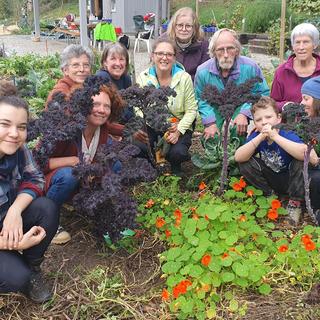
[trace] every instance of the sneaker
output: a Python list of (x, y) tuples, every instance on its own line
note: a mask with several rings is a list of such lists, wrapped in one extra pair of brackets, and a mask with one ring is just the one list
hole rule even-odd
[(290, 224), (294, 226), (296, 226), (299, 224), (302, 212), (301, 205), (300, 201), (295, 201), (290, 199), (286, 208), (288, 213), (288, 216), (286, 217), (286, 221)]
[(71, 240), (71, 236), (67, 231), (66, 232), (62, 226), (59, 226), (57, 230), (56, 234), (52, 240), (51, 243), (54, 244), (64, 244), (70, 241)]
[(26, 296), (33, 301), (37, 303), (43, 303), (48, 301), (52, 298), (52, 294), (50, 290), (48, 288), (46, 282), (41, 273), (40, 269), (38, 270), (32, 270), (29, 283), (26, 292)]

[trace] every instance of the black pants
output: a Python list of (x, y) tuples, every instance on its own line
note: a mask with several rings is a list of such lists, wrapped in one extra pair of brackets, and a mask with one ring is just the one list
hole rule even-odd
[[(176, 168), (180, 166), (182, 162), (190, 160), (189, 148), (190, 148), (192, 141), (192, 130), (187, 130), (184, 135), (180, 135), (180, 136), (176, 144), (171, 144), (168, 152), (166, 156), (166, 159), (170, 164), (172, 168)], [(154, 130), (147, 126), (150, 144), (152, 151), (155, 152), (156, 147), (158, 140), (165, 134), (163, 133), (154, 131)], [(140, 142), (135, 141), (134, 143), (141, 149), (141, 157), (147, 157), (147, 149), (146, 145)]]
[(315, 168), (313, 169), (309, 169), (309, 178), (311, 179), (310, 182), (310, 196), (312, 208), (316, 210), (319, 209), (320, 209), (320, 170), (319, 168)]
[(243, 163), (239, 163), (240, 172), (250, 184), (257, 188), (262, 190), (265, 195), (268, 196), (275, 192), (277, 194), (284, 195), (288, 195), (291, 200), (303, 200), (304, 198), (303, 161), (292, 160), (288, 169), (279, 173), (275, 172), (265, 165), (265, 163), (259, 158), (253, 157), (248, 161)]
[[(23, 232), (25, 233), (33, 226), (40, 226), (44, 228), (46, 232), (46, 237), (37, 245), (25, 250), (21, 253), (16, 251), (0, 250), (0, 293), (14, 292), (23, 291), (28, 283), (31, 274), (30, 265), (39, 265), (43, 259), (44, 254), (56, 232), (59, 222), (59, 213), (57, 208), (53, 201), (47, 198), (43, 197), (34, 200), (22, 214), (23, 224)], [(0, 230), (2, 229), (3, 221), (0, 221)]]

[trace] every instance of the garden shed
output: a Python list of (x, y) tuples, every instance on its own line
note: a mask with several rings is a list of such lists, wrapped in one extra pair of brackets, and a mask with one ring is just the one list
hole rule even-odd
[[(161, 6), (161, 19), (168, 19), (169, 5), (169, 0), (111, 0), (111, 13), (112, 23), (116, 26), (121, 27), (124, 33), (135, 33), (135, 27), (133, 19), (133, 16), (138, 15), (144, 16), (145, 14), (150, 12), (157, 13), (159, 7)], [(91, 10), (97, 16), (101, 15), (103, 11), (103, 4), (106, 1), (100, 0), (96, 0), (91, 2), (92, 6)], [(159, 1), (161, 2), (159, 6)]]

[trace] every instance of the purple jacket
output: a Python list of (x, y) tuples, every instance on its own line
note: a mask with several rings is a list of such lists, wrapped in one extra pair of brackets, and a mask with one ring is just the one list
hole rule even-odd
[[(193, 82), (194, 80), (195, 74), (198, 66), (205, 62), (205, 61), (209, 60), (208, 47), (209, 44), (207, 40), (202, 40), (204, 41), (198, 41), (193, 43), (188, 47), (186, 49), (182, 50), (177, 47), (177, 51), (176, 60), (181, 63), (184, 67), (186, 72), (190, 74), (192, 78)], [(160, 37), (163, 38), (168, 38), (167, 34), (165, 33)]]
[[(280, 111), (282, 111), (283, 105), (288, 102), (300, 103), (302, 99), (301, 92), (301, 88), (303, 83), (295, 71), (293, 67), (293, 63), (295, 56), (293, 53), (288, 59), (288, 60), (277, 68), (272, 85), (271, 92), (270, 96), (275, 100)], [(316, 67), (314, 72), (310, 77), (315, 77), (320, 75), (320, 56), (316, 54), (312, 54), (316, 59)]]

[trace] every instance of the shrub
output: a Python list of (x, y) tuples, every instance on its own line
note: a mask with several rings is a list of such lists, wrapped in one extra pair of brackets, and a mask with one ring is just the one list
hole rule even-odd
[[(268, 53), (272, 55), (278, 55), (280, 50), (280, 18), (276, 20), (275, 20), (270, 23), (270, 26), (267, 31), (269, 38), (268, 49)], [(289, 50), (289, 46), (287, 41), (285, 41), (285, 51)], [(285, 37), (286, 39), (290, 37), (290, 36), (289, 32), (285, 32)], [(288, 29), (286, 26), (286, 30)]]
[(281, 13), (281, 1), (278, 0), (274, 1), (264, 1), (258, 0), (248, 5), (244, 13), (246, 20), (246, 31), (251, 32), (264, 32), (268, 29), (270, 21), (280, 17)]

